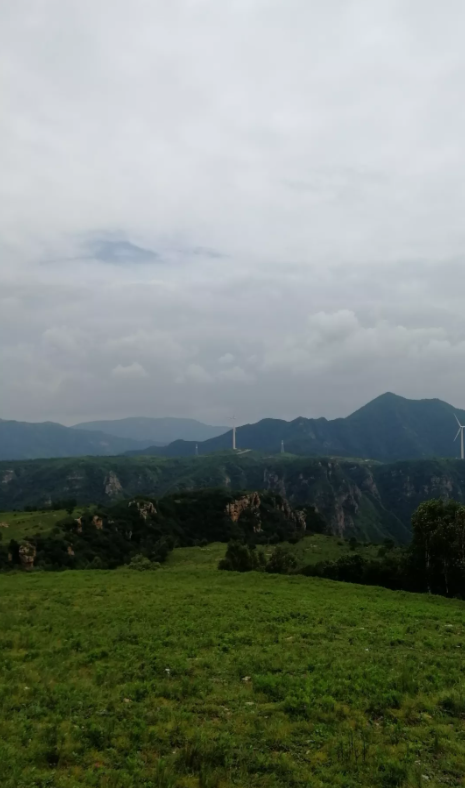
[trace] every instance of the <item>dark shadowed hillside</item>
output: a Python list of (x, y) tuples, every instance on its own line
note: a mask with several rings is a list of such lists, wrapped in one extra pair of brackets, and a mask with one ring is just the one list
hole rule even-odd
[[(458, 428), (454, 413), (465, 423), (465, 412), (439, 400), (410, 400), (389, 393), (379, 397), (348, 417), (332, 420), (298, 418), (290, 422), (274, 419), (264, 419), (255, 424), (245, 425), (237, 429), (237, 448), (278, 453), (283, 440), (286, 452), (299, 455), (354, 457), (388, 461), (434, 457), (459, 457), (459, 445), (453, 441)], [(151, 447), (142, 453), (164, 456), (193, 456), (196, 444), (183, 441), (177, 441), (163, 448)], [(199, 444), (198, 450), (201, 455), (231, 447), (232, 437), (230, 432)]]
[(449, 497), (465, 502), (465, 462), (450, 460), (409, 461), (387, 464), (340, 459), (279, 456), (262, 456), (251, 452), (241, 455), (226, 452), (220, 455), (192, 458), (167, 459), (154, 457), (137, 457), (87, 458), (25, 462), (0, 463), (0, 509), (7, 510), (32, 505), (49, 505), (53, 500), (74, 498), (78, 503), (106, 505), (119, 499), (138, 495), (159, 496), (175, 492), (217, 487), (232, 490), (265, 490), (278, 493), (288, 499), (292, 506), (310, 505), (316, 507), (326, 522), (331, 533), (377, 541), (389, 536), (401, 542), (409, 539), (411, 515), (420, 503), (428, 498)]

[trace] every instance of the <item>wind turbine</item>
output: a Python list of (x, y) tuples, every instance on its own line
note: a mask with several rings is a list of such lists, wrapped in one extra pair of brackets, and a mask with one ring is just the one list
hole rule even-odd
[(235, 424), (236, 418), (234, 414), (230, 419), (232, 423), (232, 448), (234, 452), (236, 449), (236, 428)]
[(461, 437), (461, 459), (464, 460), (465, 458), (464, 434), (465, 425), (462, 425), (456, 415), (454, 414), (457, 422), (459, 426), (459, 429), (455, 438), (454, 441), (459, 437), (459, 434)]

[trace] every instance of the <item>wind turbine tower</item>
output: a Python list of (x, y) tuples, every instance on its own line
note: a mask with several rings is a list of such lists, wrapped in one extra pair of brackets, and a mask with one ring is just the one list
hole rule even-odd
[(195, 456), (198, 456), (198, 445), (196, 442), (195, 447)]
[(284, 442), (285, 441), (281, 440), (281, 450), (280, 448), (281, 454), (284, 454)]
[(465, 458), (465, 454), (464, 435), (465, 425), (462, 425), (456, 415), (455, 416), (456, 420), (459, 426), (459, 429), (456, 436), (454, 440), (457, 440), (460, 434), (461, 440), (461, 459), (464, 460)]
[(231, 419), (232, 423), (232, 448), (234, 452), (236, 449), (236, 424), (235, 426), (236, 417), (234, 416), (233, 415)]

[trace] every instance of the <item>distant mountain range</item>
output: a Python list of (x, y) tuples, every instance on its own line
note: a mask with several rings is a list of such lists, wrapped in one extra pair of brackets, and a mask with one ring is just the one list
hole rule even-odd
[[(298, 455), (353, 457), (377, 460), (385, 462), (408, 459), (418, 459), (432, 457), (459, 457), (459, 444), (453, 442), (457, 429), (454, 413), (465, 425), (465, 412), (437, 399), (427, 400), (410, 400), (388, 392), (377, 398), (348, 417), (329, 421), (325, 418), (309, 419), (301, 417), (289, 422), (276, 419), (264, 419), (254, 424), (248, 424), (236, 429), (236, 444), (238, 448), (278, 453), (283, 440), (285, 452)], [(141, 452), (128, 452), (170, 457), (191, 456), (195, 453), (195, 443), (178, 440), (164, 447), (151, 447)], [(197, 444), (199, 455), (231, 448), (232, 435), (230, 430), (224, 434)]]
[(154, 419), (132, 418), (119, 421), (92, 422), (87, 425), (80, 424), (70, 428), (54, 422), (34, 423), (0, 420), (0, 460), (13, 460), (86, 456), (107, 456), (121, 454), (129, 450), (141, 451), (155, 442), (162, 445), (180, 437), (190, 440), (204, 440), (220, 433), (228, 428), (213, 427), (188, 419)]
[[(282, 440), (285, 453), (306, 456), (331, 456), (370, 459), (384, 462), (435, 457), (451, 458), (459, 456), (459, 442), (453, 442), (457, 429), (455, 414), (465, 424), (465, 412), (439, 400), (410, 400), (387, 392), (346, 418), (332, 420), (299, 418), (292, 421), (268, 419), (238, 427), (236, 433), (236, 445), (239, 450), (252, 450), (274, 454), (280, 453)], [(89, 422), (69, 427), (49, 422), (38, 424), (0, 420), (0, 460), (27, 459), (83, 456), (106, 456), (119, 454), (176, 457), (194, 456), (198, 444), (198, 453), (204, 455), (232, 448), (232, 433), (225, 427), (213, 427), (193, 420), (170, 418), (156, 419), (135, 417), (114, 421)]]
[(182, 418), (161, 418), (131, 417), (118, 420), (104, 420), (77, 424), (73, 428), (79, 430), (104, 432), (108, 435), (144, 442), (145, 444), (164, 445), (168, 444), (179, 439), (198, 442), (214, 438), (228, 431), (228, 426), (211, 426), (192, 419)]
[(81, 431), (75, 430), (53, 422), (33, 423), (0, 420), (0, 459), (9, 460), (22, 459), (58, 458), (88, 455), (93, 456), (105, 456), (119, 454), (130, 449), (142, 449), (147, 446), (147, 442), (142, 443), (132, 440), (124, 439), (105, 434), (101, 432)]

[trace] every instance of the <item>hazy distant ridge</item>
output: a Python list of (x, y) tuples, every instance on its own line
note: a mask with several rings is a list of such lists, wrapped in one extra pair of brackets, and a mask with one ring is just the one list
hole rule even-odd
[[(264, 419), (254, 424), (247, 424), (237, 429), (236, 442), (238, 448), (278, 453), (283, 439), (285, 452), (302, 455), (353, 457), (389, 461), (435, 457), (459, 457), (459, 442), (454, 443), (457, 426), (454, 414), (465, 424), (465, 412), (437, 399), (427, 400), (410, 400), (387, 392), (347, 417), (329, 421), (325, 418), (309, 419), (301, 417), (289, 422), (277, 419)], [(166, 456), (190, 456), (194, 454), (195, 447), (193, 443), (177, 441), (163, 448), (149, 448), (142, 453)], [(198, 444), (199, 455), (231, 448), (232, 437), (230, 432)]]
[(179, 439), (187, 441), (204, 441), (218, 436), (228, 431), (228, 427), (208, 425), (193, 419), (168, 417), (162, 418), (131, 417), (117, 420), (104, 420), (76, 424), (73, 429), (92, 431), (99, 431), (122, 438), (147, 442), (162, 445), (167, 444)]
[(71, 428), (54, 422), (32, 423), (0, 419), (0, 460), (55, 458), (83, 456), (105, 456), (121, 454), (129, 450), (140, 451), (153, 444), (164, 445), (180, 436), (188, 440), (200, 441), (221, 434), (227, 427), (212, 427), (190, 419), (165, 418), (165, 419), (128, 418), (120, 421), (91, 422), (87, 425), (81, 424)]

